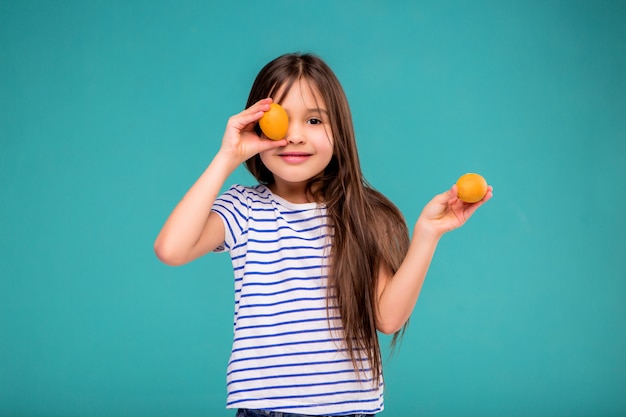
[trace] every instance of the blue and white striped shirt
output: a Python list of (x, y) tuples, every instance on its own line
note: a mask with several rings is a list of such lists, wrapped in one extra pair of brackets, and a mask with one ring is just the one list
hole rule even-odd
[(235, 185), (217, 199), (212, 210), (221, 215), (225, 226), (225, 243), (215, 251), (230, 251), (235, 281), (234, 339), (227, 371), (228, 408), (252, 408), (315, 415), (336, 415), (360, 413), (376, 413), (383, 410), (383, 384), (374, 384), (365, 353), (361, 360), (363, 372), (356, 373), (342, 342), (341, 322), (338, 311), (331, 307), (327, 314), (326, 288), (332, 228), (328, 225), (325, 206), (313, 203), (293, 204), (275, 195), (265, 186), (247, 187)]

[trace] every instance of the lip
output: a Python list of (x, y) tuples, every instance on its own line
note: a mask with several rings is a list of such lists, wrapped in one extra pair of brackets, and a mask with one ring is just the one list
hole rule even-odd
[(301, 163), (305, 161), (310, 157), (311, 157), (311, 154), (303, 152), (283, 152), (278, 155), (278, 156), (286, 162), (289, 163), (294, 164)]

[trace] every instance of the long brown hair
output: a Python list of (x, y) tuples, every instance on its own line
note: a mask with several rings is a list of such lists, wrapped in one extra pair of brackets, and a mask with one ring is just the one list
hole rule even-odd
[[(309, 182), (307, 192), (320, 202), (326, 205), (331, 224), (334, 228), (334, 236), (330, 256), (330, 268), (328, 282), (328, 299), (339, 308), (343, 329), (344, 343), (357, 373), (360, 368), (358, 364), (363, 351), (366, 355), (373, 372), (375, 381), (380, 381), (382, 365), (376, 326), (377, 288), (379, 269), (383, 266), (394, 274), (407, 252), (409, 243), (408, 230), (403, 216), (397, 207), (367, 183), (361, 170), (350, 109), (345, 93), (338, 79), (328, 65), (316, 55), (292, 53), (278, 57), (263, 67), (253, 83), (246, 108), (264, 97), (274, 97), (280, 88), (284, 96), (295, 82), (304, 81), (316, 88), (328, 109), (333, 141), (333, 157), (323, 173)], [(260, 183), (269, 185), (274, 182), (273, 174), (262, 164), (261, 157), (257, 155), (246, 161), (246, 167)], [(392, 347), (404, 329), (407, 325), (392, 338)]]

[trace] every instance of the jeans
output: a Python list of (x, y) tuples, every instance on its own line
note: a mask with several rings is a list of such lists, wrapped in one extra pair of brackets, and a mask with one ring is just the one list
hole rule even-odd
[[(237, 412), (236, 417), (317, 417), (315, 416), (306, 415), (302, 414), (288, 413), (278, 412), (262, 410), (240, 409)], [(374, 417), (374, 414), (350, 414), (352, 415), (341, 416), (344, 417)]]

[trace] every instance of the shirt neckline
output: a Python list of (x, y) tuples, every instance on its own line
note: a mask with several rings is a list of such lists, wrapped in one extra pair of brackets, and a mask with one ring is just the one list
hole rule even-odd
[(325, 205), (314, 202), (308, 203), (294, 203), (287, 200), (281, 197), (274, 193), (265, 185), (261, 185), (265, 191), (266, 190), (270, 197), (281, 205), (287, 208), (297, 210), (311, 209), (320, 208), (325, 208)]

